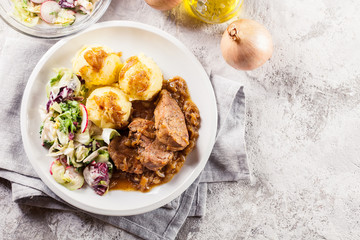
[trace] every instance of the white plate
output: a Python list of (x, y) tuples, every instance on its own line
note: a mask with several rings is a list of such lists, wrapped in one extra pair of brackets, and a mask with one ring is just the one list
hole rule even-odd
[[(58, 42), (43, 56), (34, 69), (27, 84), (22, 101), (21, 112), (21, 131), (25, 150), (33, 167), (44, 183), (58, 196), (70, 204), (86, 211), (98, 214), (120, 216), (144, 213), (165, 205), (185, 191), (198, 176), (203, 169), (208, 159), (215, 140), (217, 125), (217, 111), (214, 93), (207, 74), (197, 59), (181, 42), (172, 36), (154, 27), (134, 22), (123, 21), (102, 22), (95, 25), (87, 31)], [(154, 188), (148, 193), (115, 190), (109, 192), (104, 196), (98, 196), (88, 187), (72, 192), (54, 181), (49, 172), (50, 163), (54, 160), (46, 156), (47, 150), (41, 146), (39, 131), (41, 123), (38, 108), (47, 102), (45, 90), (45, 86), (53, 74), (53, 68), (60, 67), (71, 67), (71, 60), (77, 51), (85, 44), (98, 44), (105, 45), (116, 51), (121, 51), (124, 59), (142, 52), (146, 55), (153, 58), (162, 70), (165, 80), (178, 75), (184, 78), (187, 82), (192, 99), (199, 108), (202, 122), (196, 147), (192, 153), (188, 156), (183, 167), (170, 182)]]

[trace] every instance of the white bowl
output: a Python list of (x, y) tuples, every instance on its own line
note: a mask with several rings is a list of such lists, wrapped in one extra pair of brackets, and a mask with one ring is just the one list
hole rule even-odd
[[(134, 22), (122, 21), (112, 21), (97, 24), (85, 32), (60, 41), (53, 46), (40, 60), (34, 69), (28, 81), (23, 97), (21, 109), (21, 131), (25, 150), (33, 167), (44, 183), (58, 196), (70, 204), (83, 210), (97, 214), (119, 216), (139, 214), (153, 210), (166, 204), (184, 192), (198, 176), (203, 169), (210, 155), (215, 139), (217, 124), (217, 111), (215, 98), (211, 83), (204, 69), (194, 55), (178, 40), (169, 34), (151, 26)], [(116, 51), (122, 51), (124, 59), (142, 52), (155, 60), (163, 72), (164, 78), (167, 79), (178, 75), (184, 78), (187, 82), (192, 99), (200, 110), (201, 122), (197, 144), (193, 151), (187, 158), (184, 165), (178, 174), (168, 183), (155, 187), (149, 192), (145, 193), (133, 191), (112, 190), (103, 196), (96, 195), (93, 190), (87, 187), (72, 192), (54, 181), (49, 172), (50, 163), (54, 160), (46, 155), (48, 150), (41, 146), (39, 131), (41, 123), (38, 109), (40, 105), (45, 105), (47, 101), (45, 90), (45, 86), (53, 74), (53, 68), (60, 67), (71, 67), (71, 60), (75, 54), (82, 46), (88, 44), (98, 44), (105, 45)]]

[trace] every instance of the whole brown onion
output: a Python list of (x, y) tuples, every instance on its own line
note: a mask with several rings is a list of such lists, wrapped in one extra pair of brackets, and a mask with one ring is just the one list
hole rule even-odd
[(169, 10), (175, 7), (181, 3), (183, 1), (181, 0), (145, 0), (146, 3), (150, 6), (158, 10), (164, 11)]
[(222, 54), (227, 63), (233, 67), (240, 70), (252, 70), (261, 66), (272, 56), (273, 48), (272, 38), (268, 30), (263, 26), (255, 21), (247, 19), (240, 19), (232, 22), (222, 36), (221, 47)]

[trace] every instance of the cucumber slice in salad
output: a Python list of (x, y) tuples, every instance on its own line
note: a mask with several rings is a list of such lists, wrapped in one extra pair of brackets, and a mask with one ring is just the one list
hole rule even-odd
[(80, 173), (76, 171), (74, 167), (69, 166), (65, 167), (58, 159), (52, 163), (50, 168), (50, 172), (55, 180), (55, 181), (64, 186), (70, 190), (74, 190), (78, 189), (82, 187), (84, 183), (84, 178)]

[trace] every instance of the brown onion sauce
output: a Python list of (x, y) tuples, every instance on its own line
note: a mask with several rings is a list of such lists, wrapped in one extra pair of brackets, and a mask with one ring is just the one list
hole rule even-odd
[[(116, 169), (110, 182), (110, 190), (142, 191), (145, 192), (149, 191), (152, 187), (163, 184), (170, 181), (175, 174), (179, 172), (185, 161), (187, 155), (192, 151), (196, 144), (197, 139), (199, 135), (198, 133), (200, 126), (200, 116), (198, 108), (191, 99), (186, 82), (180, 77), (175, 77), (169, 80), (164, 80), (162, 88), (168, 90), (173, 98), (175, 99), (184, 114), (189, 135), (189, 145), (184, 150), (176, 152), (173, 160), (172, 160), (157, 173), (151, 170), (145, 169), (143, 174), (133, 174), (124, 172)], [(142, 118), (154, 121), (154, 111), (158, 97), (157, 96), (151, 101), (134, 101), (132, 105), (133, 110), (132, 112), (130, 121), (135, 118)], [(121, 132), (122, 136), (127, 136), (128, 131)], [(146, 181), (146, 187), (144, 190), (144, 181)]]

